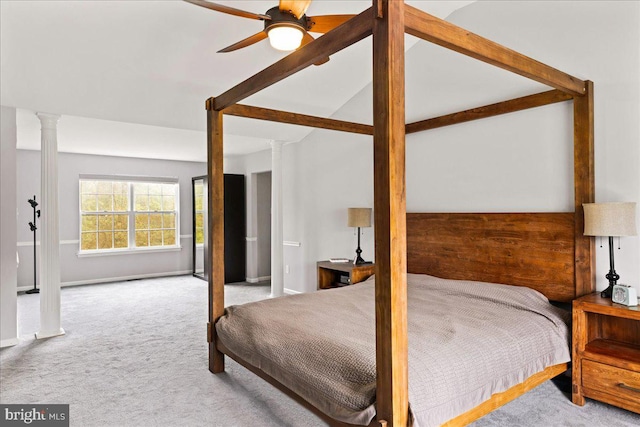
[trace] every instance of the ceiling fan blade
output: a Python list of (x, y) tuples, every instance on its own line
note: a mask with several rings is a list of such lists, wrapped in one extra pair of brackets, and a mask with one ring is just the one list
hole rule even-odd
[(279, 0), (279, 10), (283, 12), (288, 12), (292, 14), (299, 19), (305, 14), (312, 0)]
[(350, 15), (325, 15), (312, 17), (308, 17), (308, 31), (319, 33), (325, 33), (342, 24), (357, 15), (348, 14)]
[(183, 0), (192, 4), (216, 11), (233, 15), (246, 18), (260, 20), (271, 20), (271, 17), (267, 15), (257, 14), (214, 3), (202, 0)]
[[(305, 33), (301, 42), (301, 47), (315, 40), (314, 37), (307, 33)], [(325, 58), (320, 60), (315, 63), (313, 64), (317, 66), (318, 66), (323, 64), (329, 61), (331, 59), (328, 57)]]
[(315, 40), (314, 37), (309, 34), (305, 32), (302, 39), (301, 43), (301, 47)]
[(233, 51), (249, 46), (267, 38), (268, 36), (264, 30), (260, 32), (255, 34), (247, 38), (218, 51), (218, 53), (224, 53)]

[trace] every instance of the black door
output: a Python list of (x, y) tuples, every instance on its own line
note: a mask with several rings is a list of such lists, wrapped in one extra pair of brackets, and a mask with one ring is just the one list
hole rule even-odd
[(245, 192), (245, 175), (224, 174), (224, 199), (225, 209), (224, 218), (225, 240), (225, 283), (230, 283), (244, 281), (246, 280), (246, 245)]

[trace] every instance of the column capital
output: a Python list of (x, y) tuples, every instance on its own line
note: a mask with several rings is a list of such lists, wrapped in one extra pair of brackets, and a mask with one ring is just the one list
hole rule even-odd
[(41, 127), (44, 129), (56, 129), (57, 123), (61, 116), (56, 114), (45, 113), (37, 112), (36, 115), (39, 119), (41, 123)]
[(272, 149), (275, 150), (281, 150), (281, 149), (284, 144), (284, 142), (282, 141), (272, 140), (270, 143)]

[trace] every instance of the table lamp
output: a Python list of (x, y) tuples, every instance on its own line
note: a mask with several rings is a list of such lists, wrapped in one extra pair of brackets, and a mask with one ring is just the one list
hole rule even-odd
[(360, 247), (360, 227), (371, 227), (371, 216), (372, 208), (348, 208), (348, 227), (357, 227), (358, 243), (356, 251), (356, 256), (354, 260), (354, 264), (361, 264), (365, 263), (364, 259), (361, 256), (362, 251)]
[(609, 246), (610, 269), (606, 277), (609, 282), (609, 287), (600, 294), (604, 298), (611, 298), (613, 288), (620, 276), (615, 272), (614, 263), (613, 237), (630, 236), (637, 235), (636, 226), (636, 212), (635, 214), (636, 203), (632, 202), (611, 202), (609, 203), (589, 203), (583, 204), (585, 219), (585, 226), (584, 235), (589, 236), (597, 236), (608, 237)]

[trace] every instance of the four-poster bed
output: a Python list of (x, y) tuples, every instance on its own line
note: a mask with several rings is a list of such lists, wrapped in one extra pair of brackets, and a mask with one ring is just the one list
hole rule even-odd
[[(374, 147), (375, 279), (376, 417), (372, 425), (404, 426), (411, 422), (408, 401), (407, 273), (421, 273), (455, 279), (470, 279), (531, 287), (555, 301), (569, 301), (594, 289), (593, 239), (583, 236), (583, 203), (594, 202), (593, 123), (593, 84), (571, 76), (398, 1), (374, 0), (372, 7), (217, 97), (206, 100), (208, 122), (209, 238), (210, 255), (208, 340), (209, 344), (209, 370), (214, 373), (223, 372), (225, 353), (286, 392), (332, 425), (347, 425), (330, 418), (278, 380), (234, 354), (218, 337), (216, 322), (224, 315), (223, 128), (223, 114), (372, 135)], [(566, 214), (405, 214), (405, 134), (555, 103), (573, 100), (574, 122), (574, 160), (575, 210)], [(404, 98), (404, 32), (551, 86), (554, 90), (405, 125)], [(372, 34), (373, 38), (373, 126), (242, 105), (239, 101)], [(566, 362), (547, 368), (450, 421), (450, 425), (465, 424), (478, 418), (566, 369)], [(464, 261), (464, 268), (451, 271), (446, 264), (453, 258)], [(474, 239), (450, 239), (452, 233), (477, 233)], [(524, 272), (513, 274), (514, 261)], [(523, 251), (511, 251), (520, 246)]]

